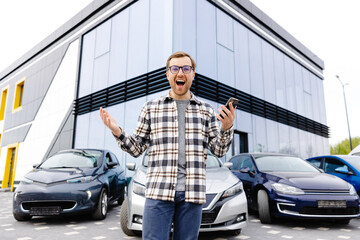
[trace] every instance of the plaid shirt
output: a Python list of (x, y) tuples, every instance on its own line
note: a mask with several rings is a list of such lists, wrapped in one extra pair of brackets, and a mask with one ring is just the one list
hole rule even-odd
[[(138, 124), (132, 136), (123, 131), (121, 135), (117, 140), (118, 145), (125, 151), (135, 157), (140, 156), (149, 146), (149, 150), (148, 154), (149, 158), (146, 179), (146, 189), (145, 194), (146, 198), (168, 201), (174, 201), (175, 191), (175, 187), (177, 182), (178, 160), (178, 119), (176, 102), (167, 93), (167, 95), (145, 103), (142, 109), (138, 120)], [(186, 172), (185, 201), (200, 204), (205, 203), (206, 185), (206, 177), (205, 173), (208, 148), (215, 155), (219, 157), (224, 156), (230, 146), (233, 136), (233, 128), (226, 130), (220, 129), (214, 110), (211, 105), (200, 100), (191, 94), (190, 102), (186, 109), (185, 117), (186, 167)]]

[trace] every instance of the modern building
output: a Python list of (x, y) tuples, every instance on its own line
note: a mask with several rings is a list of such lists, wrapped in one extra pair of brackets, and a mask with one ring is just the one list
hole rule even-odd
[(193, 56), (197, 62), (196, 77), (191, 89), (196, 95), (212, 104), (216, 109), (230, 97), (240, 98), (235, 125), (235, 138), (231, 149), (225, 158), (240, 152), (281, 152), (294, 154), (305, 158), (315, 155), (329, 153), (329, 129), (326, 125), (326, 117), (323, 84), (324, 62), (249, 1), (245, 0), (95, 0), (61, 27), (0, 73), (1, 108), (0, 113), (1, 155), (0, 160), (0, 179), (3, 188), (9, 188), (36, 164), (57, 151), (71, 147), (105, 148), (115, 152), (121, 161), (139, 161), (124, 153), (118, 148), (110, 131), (106, 130), (99, 117), (99, 107), (105, 107), (126, 131), (131, 132), (135, 129), (139, 113), (144, 102), (167, 93), (170, 89), (165, 74), (165, 63), (168, 56), (175, 51), (182, 50)]

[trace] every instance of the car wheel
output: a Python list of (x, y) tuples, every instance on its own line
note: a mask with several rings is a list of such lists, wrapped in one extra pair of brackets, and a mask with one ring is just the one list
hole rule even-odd
[(128, 198), (125, 198), (125, 199), (122, 204), (120, 210), (120, 225), (122, 230), (126, 235), (131, 236), (136, 236), (140, 234), (139, 232), (136, 232), (128, 228)]
[(257, 195), (257, 199), (259, 216), (261, 223), (265, 223), (267, 224), (272, 223), (272, 218), (270, 213), (269, 200), (267, 192), (264, 190), (259, 190)]
[(108, 207), (108, 197), (106, 189), (103, 188), (101, 191), (97, 206), (96, 207), (95, 211), (92, 214), (92, 218), (96, 220), (100, 220), (105, 219), (106, 215), (107, 215)]
[(32, 216), (30, 215), (26, 215), (19, 213), (13, 213), (14, 218), (18, 221), (27, 221), (31, 220)]

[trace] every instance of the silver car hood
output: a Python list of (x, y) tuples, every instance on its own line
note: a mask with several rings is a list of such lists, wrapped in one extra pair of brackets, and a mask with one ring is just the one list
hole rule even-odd
[(218, 193), (226, 190), (240, 181), (239, 180), (236, 176), (235, 177), (229, 169), (225, 167), (220, 167), (222, 168), (207, 168), (206, 171), (206, 192), (207, 194), (212, 193)]
[[(225, 167), (220, 167), (222, 168), (207, 168), (206, 171), (206, 192), (207, 194), (214, 193), (212, 194), (222, 192), (226, 190), (237, 183), (239, 180), (229, 169)], [(136, 170), (136, 174), (133, 176), (133, 180), (141, 184), (145, 185), (146, 177), (146, 172), (145, 174), (146, 168), (144, 167), (140, 167), (140, 168)]]

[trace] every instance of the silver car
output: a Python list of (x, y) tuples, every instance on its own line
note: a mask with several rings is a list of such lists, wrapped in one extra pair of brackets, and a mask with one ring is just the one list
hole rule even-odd
[[(241, 229), (247, 226), (248, 213), (247, 210), (247, 200), (244, 191), (242, 182), (235, 176), (232, 173), (229, 169), (233, 163), (227, 163), (223, 164), (215, 155), (208, 154), (206, 170), (206, 202), (203, 206), (201, 227), (199, 232), (226, 231), (235, 235), (240, 234)], [(137, 235), (141, 235), (142, 227), (142, 218), (145, 202), (145, 185), (148, 157), (146, 153), (141, 164), (137, 169), (128, 186), (127, 196), (122, 204), (120, 212), (120, 224), (124, 233), (130, 236)], [(125, 164), (129, 170), (135, 170), (135, 163)]]

